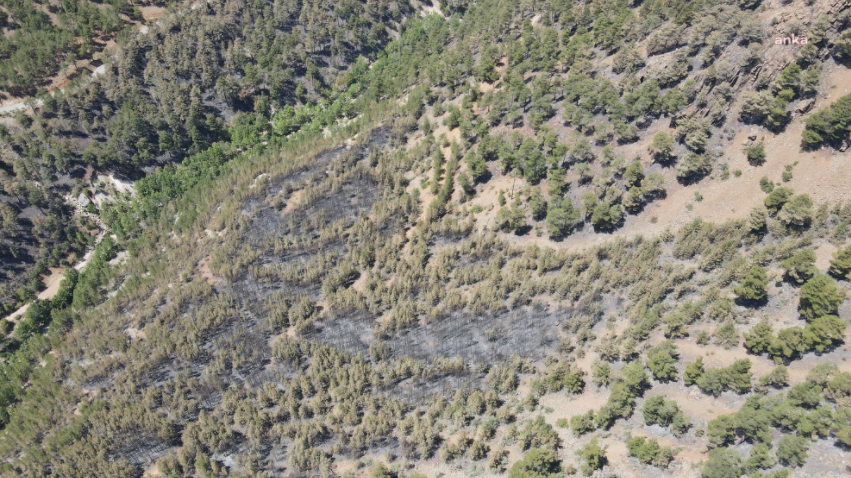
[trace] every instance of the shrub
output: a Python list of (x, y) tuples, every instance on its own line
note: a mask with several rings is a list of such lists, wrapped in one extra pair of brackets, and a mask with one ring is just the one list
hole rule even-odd
[(560, 238), (568, 235), (579, 220), (579, 212), (573, 206), (572, 202), (568, 197), (562, 201), (560, 206), (552, 205), (548, 208), (546, 217), (547, 233), (552, 238)]
[(807, 452), (809, 444), (809, 439), (799, 436), (787, 435), (780, 439), (777, 448), (777, 456), (786, 466), (797, 467), (803, 466), (807, 459)]
[(651, 198), (662, 197), (665, 195), (664, 178), (660, 173), (651, 173), (641, 181), (641, 190), (646, 198)]
[(844, 295), (837, 290), (835, 281), (826, 275), (816, 275), (806, 282), (801, 289), (801, 294), (799, 306), (799, 311), (803, 317), (809, 321), (827, 315), (835, 315), (844, 300)]
[(811, 382), (803, 382), (790, 388), (787, 394), (787, 401), (793, 406), (807, 408), (815, 408), (824, 399), (824, 395), (822, 386)]
[(765, 207), (768, 209), (769, 213), (773, 215), (778, 213), (785, 204), (786, 204), (793, 194), (793, 192), (790, 188), (780, 187), (781, 188), (776, 188), (769, 193), (764, 202)]
[(538, 448), (545, 447), (556, 451), (561, 445), (561, 441), (556, 431), (545, 421), (543, 417), (539, 415), (535, 420), (528, 423), (524, 428), (521, 434), (521, 445), (524, 450), (532, 448)]
[(659, 132), (654, 137), (649, 149), (649, 151), (654, 161), (661, 163), (666, 163), (673, 159), (673, 150), (674, 144), (673, 140), (669, 134), (665, 132)]
[(606, 463), (605, 449), (599, 445), (596, 438), (577, 451), (577, 455), (585, 462), (582, 466), (583, 475), (590, 476), (595, 471), (601, 469)]
[(532, 213), (532, 217), (536, 220), (541, 220), (546, 216), (547, 212), (547, 203), (541, 193), (540, 188), (535, 188), (531, 196), (529, 201), (530, 207)]
[(799, 285), (804, 283), (818, 273), (818, 269), (815, 266), (816, 257), (814, 251), (810, 249), (804, 249), (795, 254), (794, 256), (785, 260), (781, 263), (781, 267), (785, 270), (785, 276), (792, 282)]
[(813, 217), (813, 212), (812, 208), (813, 204), (811, 198), (806, 194), (802, 194), (794, 197), (791, 201), (786, 202), (781, 209), (777, 216), (778, 220), (784, 225), (795, 229), (803, 229), (809, 227)]
[(670, 400), (666, 400), (661, 396), (656, 396), (646, 400), (643, 410), (644, 421), (648, 425), (657, 424), (661, 426), (670, 427), (671, 431), (677, 436), (681, 436), (690, 428), (691, 424), (690, 420), (682, 413), (676, 401)]
[(589, 410), (587, 413), (571, 417), (570, 422), (570, 426), (576, 436), (580, 436), (595, 430), (596, 428), (594, 421), (595, 417), (593, 410)]
[(708, 451), (708, 459), (701, 464), (701, 473), (703, 478), (738, 478), (742, 475), (741, 462), (741, 457), (736, 451), (726, 448), (716, 448)]
[(765, 268), (758, 266), (752, 267), (741, 281), (739, 285), (734, 288), (734, 292), (741, 301), (748, 303), (757, 303), (765, 301), (767, 297), (767, 292), (768, 278)]
[(835, 277), (842, 279), (848, 279), (851, 272), (851, 246), (838, 249), (830, 263), (829, 273)]
[(788, 385), (789, 379), (789, 373), (787, 368), (782, 365), (778, 365), (767, 374), (759, 379), (759, 386), (762, 391), (766, 391), (768, 386), (778, 389), (782, 388)]
[(513, 231), (516, 233), (522, 230), (526, 226), (525, 221), (525, 215), (523, 211), (516, 207), (502, 207), (497, 213), (495, 220), (497, 228), (502, 231)]
[(841, 406), (851, 406), (851, 373), (847, 372), (837, 373), (827, 384), (826, 396)]
[(605, 202), (600, 202), (594, 209), (590, 221), (596, 230), (609, 231), (616, 228), (623, 220), (623, 207), (618, 204), (611, 205)]
[(663, 468), (667, 467), (673, 459), (676, 452), (673, 448), (667, 447), (661, 447), (656, 439), (647, 439), (644, 437), (634, 437), (627, 442), (627, 448), (630, 456), (636, 457), (642, 464), (652, 464), (655, 466)]
[(841, 98), (824, 110), (819, 111), (807, 119), (805, 128), (802, 134), (802, 141), (805, 147), (814, 148), (826, 144), (836, 147), (849, 138), (851, 119), (851, 93)]
[(721, 415), (708, 422), (706, 432), (707, 441), (710, 447), (720, 447), (731, 443), (735, 440), (736, 434), (736, 417), (734, 413), (730, 415)]
[(702, 377), (705, 372), (703, 360), (702, 355), (693, 362), (688, 363), (683, 374), (683, 378), (685, 385), (689, 386), (697, 383), (700, 378)]
[(690, 152), (683, 157), (677, 164), (675, 168), (677, 177), (680, 182), (688, 184), (699, 180), (711, 172), (711, 162), (706, 154), (699, 154), (694, 152)]
[(647, 356), (647, 365), (656, 380), (663, 382), (675, 381), (678, 375), (676, 364), (678, 355), (676, 346), (672, 340), (666, 340), (657, 346), (649, 350)]
[(744, 340), (744, 345), (748, 352), (757, 355), (761, 354), (767, 351), (773, 339), (773, 330), (770, 324), (764, 321), (754, 326), (749, 332), (743, 333)]
[(743, 359), (735, 361), (731, 366), (724, 368), (716, 368), (705, 370), (695, 382), (701, 390), (714, 396), (719, 396), (724, 390), (731, 390), (741, 394), (748, 392), (752, 386), (750, 368), (752, 364), (749, 359)]
[(770, 468), (776, 464), (777, 458), (772, 453), (768, 445), (764, 443), (759, 443), (752, 448), (748, 457), (744, 464), (744, 468), (748, 473), (752, 473), (758, 470)]
[(563, 476), (561, 463), (556, 453), (552, 450), (540, 448), (535, 448), (528, 451), (523, 459), (513, 465), (509, 471), (508, 478), (559, 478)]
[(472, 152), (466, 155), (466, 160), (468, 168), (468, 172), (475, 182), (479, 182), (487, 177), (488, 171), (486, 163), (483, 157), (476, 152)]
[(807, 350), (822, 353), (842, 343), (844, 339), (844, 335), (847, 323), (835, 315), (828, 315), (814, 319), (804, 328), (803, 337), (804, 344)]
[(751, 144), (746, 148), (745, 152), (749, 163), (753, 165), (758, 166), (764, 164), (766, 160), (766, 153), (764, 144), (761, 140), (760, 142)]
[(768, 351), (774, 357), (776, 362), (780, 359), (790, 359), (806, 352), (803, 336), (803, 329), (799, 327), (790, 327), (779, 331), (777, 337), (771, 341)]
[(761, 206), (756, 206), (750, 211), (747, 222), (747, 229), (750, 234), (758, 235), (762, 233), (766, 230), (766, 224), (768, 213), (767, 207)]
[(714, 342), (718, 345), (720, 345), (726, 349), (729, 349), (739, 344), (739, 336), (734, 324), (733, 321), (728, 319), (720, 326), (716, 329), (714, 336)]
[(592, 367), (592, 381), (598, 386), (606, 386), (610, 383), (611, 379), (611, 368), (608, 363), (601, 361), (597, 361)]
[(747, 92), (742, 95), (742, 106), (740, 116), (745, 122), (761, 123), (769, 114), (773, 98), (767, 90), (760, 92)]

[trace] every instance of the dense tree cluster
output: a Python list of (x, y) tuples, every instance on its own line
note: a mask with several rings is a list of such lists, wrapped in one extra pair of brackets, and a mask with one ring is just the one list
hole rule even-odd
[(4, 8), (0, 22), (10, 33), (0, 37), (0, 90), (17, 95), (32, 95), (47, 78), (56, 73), (60, 65), (71, 64), (78, 60), (91, 59), (93, 53), (100, 51), (107, 40), (114, 38), (123, 29), (134, 30), (130, 22), (142, 20), (142, 16), (138, 7), (153, 4), (166, 5), (171, 2), (165, 0), (129, 2), (125, 0), (114, 0), (107, 2), (84, 1), (51, 3), (47, 2), (5, 0), (0, 4)]

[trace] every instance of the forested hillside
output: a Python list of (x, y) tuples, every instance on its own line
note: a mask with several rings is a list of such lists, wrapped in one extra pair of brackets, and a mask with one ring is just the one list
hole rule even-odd
[[(268, 130), (258, 122), (274, 120), (281, 138), (309, 122), (311, 128), (321, 128), (330, 121), (352, 114), (347, 96), (336, 95), (332, 110), (325, 106), (338, 78), (359, 55), (374, 56), (388, 41), (398, 20), (410, 14), (410, 6), (394, 2), (393, 8), (369, 2), (320, 2), (304, 5), (299, 2), (238, 2), (207, 2), (190, 11), (163, 17), (156, 26), (127, 40), (104, 74), (78, 89), (46, 97), (34, 115), (21, 112), (0, 126), (2, 144), (2, 235), (0, 276), (3, 281), (0, 299), (7, 313), (35, 297), (39, 274), (64, 262), (71, 253), (81, 256), (90, 235), (98, 226), (94, 217), (72, 218), (74, 207), (88, 206), (88, 212), (97, 213), (98, 187), (95, 171), (135, 180), (159, 165), (172, 164), (190, 155), (207, 150), (214, 142), (231, 141), (237, 148), (257, 141), (259, 132)], [(351, 76), (367, 67), (363, 61), (353, 68)]]
[[(839, 0), (703, 1), (564, 0), (411, 2), (212, 0), (187, 10), (178, 5), (147, 31), (124, 39), (102, 76), (2, 122), (3, 287), (7, 314), (26, 302), (29, 307), (2, 320), (4, 333), (0, 387), (2, 476), (299, 476), (438, 477), (684, 476), (706, 478), (843, 476), (851, 472), (851, 369), (848, 345), (851, 201), (849, 155), (851, 136), (851, 5)], [(34, 302), (43, 272), (75, 263), (89, 249), (85, 266), (68, 268), (57, 288)], [(807, 43), (783, 44), (783, 38), (806, 35)]]
[(41, 87), (50, 86), (50, 78), (69, 66), (72, 74), (79, 74), (76, 68), (82, 62), (92, 59), (119, 36), (128, 37), (136, 30), (135, 25), (144, 20), (141, 8), (153, 6), (163, 7), (169, 4), (168, 0), (145, 0), (137, 1), (113, 0), (108, 2), (41, 0), (4, 0), (0, 5), (0, 27), (5, 35), (0, 36), (0, 89), (5, 95), (3, 99), (10, 97), (32, 96)]

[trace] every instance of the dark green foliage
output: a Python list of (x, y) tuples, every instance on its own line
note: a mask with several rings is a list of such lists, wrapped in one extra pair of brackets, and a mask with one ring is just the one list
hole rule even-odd
[(807, 350), (822, 353), (831, 349), (843, 343), (846, 329), (847, 323), (835, 315), (827, 315), (815, 319), (809, 322), (804, 328), (803, 337), (804, 343)]
[(676, 451), (669, 447), (663, 447), (659, 445), (658, 440), (654, 439), (647, 439), (644, 437), (634, 437), (627, 442), (627, 448), (629, 455), (635, 457), (643, 464), (651, 464), (657, 467), (666, 468), (671, 462)]
[(819, 272), (815, 265), (816, 258), (815, 253), (812, 249), (804, 249), (795, 254), (794, 256), (785, 260), (781, 263), (781, 267), (785, 270), (786, 277), (792, 282), (801, 285)]
[(548, 235), (552, 238), (560, 238), (568, 235), (579, 220), (579, 212), (574, 208), (570, 198), (565, 198), (560, 205), (552, 204), (547, 208), (546, 222)]
[(760, 401), (755, 397), (751, 397), (745, 404), (735, 415), (736, 433), (745, 440), (751, 442), (770, 443), (772, 439), (771, 429), (771, 417), (768, 411), (762, 408)]
[(764, 164), (766, 160), (766, 153), (764, 144), (761, 140), (760, 142), (754, 143), (748, 146), (745, 151), (748, 161), (751, 164), (757, 166)]
[(601, 361), (596, 361), (592, 368), (592, 381), (598, 386), (607, 386), (611, 382), (612, 376), (612, 372), (611, 368), (608, 363)]
[(766, 391), (770, 387), (777, 389), (783, 388), (787, 386), (789, 382), (789, 376), (788, 369), (782, 365), (778, 365), (767, 374), (761, 377), (755, 389), (758, 391)]
[(707, 424), (706, 435), (708, 444), (712, 447), (718, 447), (732, 444), (736, 436), (736, 414), (732, 415), (722, 415), (712, 420)]
[(514, 464), (509, 471), (508, 478), (557, 478), (562, 476), (562, 466), (557, 454), (553, 450), (542, 448), (534, 448), (527, 452), (524, 459)]
[(842, 372), (834, 375), (834, 376), (827, 384), (826, 393), (827, 397), (838, 404), (846, 407), (851, 405), (851, 373), (847, 372)]
[(558, 364), (548, 368), (540, 379), (536, 379), (532, 384), (532, 388), (540, 395), (549, 392), (555, 392), (565, 390), (571, 394), (577, 394), (583, 391), (585, 385), (584, 378), (584, 372), (578, 369), (565, 364)]
[(797, 196), (785, 203), (777, 215), (777, 219), (785, 226), (794, 229), (802, 230), (808, 228), (813, 218), (812, 201), (808, 195), (803, 194)]
[(803, 333), (803, 329), (799, 327), (791, 327), (779, 331), (776, 338), (770, 344), (768, 350), (771, 355), (777, 360), (787, 360), (798, 356), (806, 351), (806, 347), (804, 343)]
[(381, 463), (376, 463), (370, 471), (370, 478), (395, 478), (398, 476), (389, 470)]
[(708, 456), (708, 460), (701, 464), (701, 472), (703, 478), (738, 478), (742, 475), (741, 462), (741, 456), (734, 450), (727, 448), (716, 448), (709, 451)]
[(806, 320), (811, 321), (819, 317), (827, 315), (835, 315), (844, 300), (844, 295), (837, 290), (835, 281), (828, 276), (824, 275), (816, 275), (807, 281), (801, 288), (801, 296), (798, 309), (800, 313)]
[(833, 412), (832, 406), (819, 406), (814, 410), (810, 411), (807, 415), (803, 416), (798, 425), (798, 432), (801, 436), (805, 436), (814, 438), (819, 437), (823, 438), (829, 436), (836, 425), (836, 421)]
[(733, 290), (741, 302), (752, 303), (759, 303), (767, 300), (767, 292), (768, 278), (765, 268), (757, 266), (751, 268), (739, 284)]
[(768, 445), (764, 443), (759, 443), (752, 448), (743, 466), (747, 472), (751, 473), (756, 471), (770, 468), (776, 464), (777, 460)]
[(525, 214), (522, 209), (516, 207), (503, 207), (498, 211), (495, 219), (496, 225), (499, 230), (506, 231), (520, 232), (526, 225), (525, 220)]
[(824, 398), (823, 389), (821, 385), (816, 384), (809, 382), (804, 382), (790, 388), (787, 394), (787, 399), (792, 406), (807, 408), (815, 408)]
[(828, 108), (817, 112), (807, 119), (806, 126), (802, 135), (802, 142), (805, 147), (814, 148), (824, 145), (829, 145), (836, 147), (849, 137), (851, 133), (851, 95), (846, 95), (839, 99)]
[(636, 397), (641, 396), (649, 384), (646, 372), (642, 363), (637, 361), (630, 363), (623, 368), (622, 373), (623, 378), (612, 386), (611, 393), (607, 402), (598, 412), (594, 422), (598, 428), (608, 429), (620, 418), (628, 418), (634, 410)]
[(536, 188), (533, 192), (530, 198), (529, 202), (532, 215), (533, 219), (538, 220), (544, 219), (547, 214), (547, 203), (542, 194), (541, 193), (540, 189)]
[(752, 386), (750, 368), (752, 364), (749, 359), (743, 359), (735, 361), (731, 366), (724, 368), (711, 368), (704, 371), (695, 382), (701, 390), (714, 396), (719, 396), (724, 390), (731, 390), (740, 394), (747, 393)]
[(703, 357), (699, 356), (695, 361), (687, 364), (683, 375), (684, 384), (688, 386), (692, 385), (697, 384), (698, 380), (704, 375), (705, 371), (703, 361)]
[(520, 438), (521, 446), (523, 450), (527, 450), (531, 448), (547, 448), (553, 450), (558, 450), (561, 445), (561, 441), (556, 431), (545, 421), (543, 417), (539, 415), (535, 420), (531, 421), (526, 425), (521, 433)]
[(590, 221), (596, 230), (603, 231), (610, 231), (616, 228), (622, 223), (624, 215), (623, 208), (620, 204), (609, 204), (605, 202), (602, 202), (596, 205), (591, 216)]
[(676, 365), (678, 355), (676, 345), (670, 340), (668, 340), (649, 350), (647, 354), (647, 365), (656, 380), (663, 382), (667, 382), (676, 380), (678, 376)]
[(847, 426), (840, 429), (836, 434), (837, 441), (846, 447), (851, 447), (851, 426)]
[(624, 182), (626, 188), (631, 188), (640, 185), (642, 180), (644, 179), (644, 173), (641, 161), (634, 161), (627, 168), (623, 176)]
[(781, 438), (777, 446), (777, 456), (781, 462), (790, 467), (798, 467), (803, 466), (808, 457), (807, 452), (809, 445), (809, 440), (803, 437), (788, 435)]
[(650, 147), (650, 153), (654, 160), (654, 161), (662, 163), (668, 163), (673, 159), (673, 155), (672, 155), (674, 143), (670, 135), (665, 132), (659, 132), (654, 137)]
[(596, 428), (594, 421), (595, 417), (593, 410), (589, 410), (587, 413), (571, 417), (570, 422), (570, 427), (575, 435), (580, 436), (595, 430)]
[[(640, 162), (620, 156), (610, 143), (649, 139), (645, 129), (664, 114), (689, 152), (676, 169), (686, 183), (707, 175), (725, 134), (716, 133), (740, 86), (726, 61), (700, 72), (731, 42), (745, 43), (742, 32), (755, 20), (728, 5), (642, 2), (638, 13), (627, 3), (443, 2), (441, 15), (420, 16), (407, 2), (248, 3), (235, 10), (230, 1), (199, 6), (198, 20), (186, 17), (119, 54), (111, 79), (46, 103), (47, 116), (23, 119), (0, 132), (15, 175), (24, 167), (39, 184), (84, 174), (78, 164), (54, 177), (50, 163), (66, 157), (102, 171), (161, 164), (161, 170), (137, 182), (137, 198), (98, 209), (129, 254), (126, 265), (108, 266), (115, 251), (98, 253), (86, 271), (49, 304), (33, 304), (34, 323), (24, 344), (8, 338), (0, 398), (7, 475), (73, 474), (69, 469), (118, 476), (137, 476), (152, 456), (165, 452), (159, 468), (167, 477), (270, 474), (266, 444), (287, 450), (286, 465), (296, 475), (334, 475), (334, 461), (387, 452), (400, 466), (368, 465), (375, 476), (394, 476), (403, 464), (431, 458), (480, 460), (488, 454), (494, 471), (505, 471), (507, 453), (490, 442), (495, 437), (533, 448), (509, 476), (561, 477), (558, 434), (541, 418), (515, 423), (517, 410), (537, 408), (536, 392), (582, 393), (582, 371), (567, 366), (599, 345), (602, 358), (625, 364), (620, 375), (595, 364), (594, 383), (612, 388), (605, 406), (569, 420), (577, 436), (630, 417), (649, 382), (640, 353), (655, 381), (676, 381), (677, 348), (670, 341), (647, 350), (649, 337), (680, 337), (721, 324), (714, 338), (727, 347), (738, 344), (737, 326), (749, 323), (728, 297), (730, 284), (765, 286), (764, 276), (747, 272), (750, 265), (770, 267), (802, 246), (817, 248), (841, 218), (832, 208), (817, 216), (805, 197), (789, 195), (776, 203), (769, 229), (763, 207), (746, 220), (719, 225), (698, 221), (659, 238), (607, 240), (588, 251), (526, 246), (526, 239), (479, 233), (478, 215), (491, 204), (464, 204), (489, 177), (488, 162), (500, 162), (519, 184), (508, 201), (501, 190), (496, 225), (504, 231), (526, 232), (527, 213), (555, 239), (569, 235), (582, 221), (570, 198), (588, 197), (583, 211), (593, 226), (607, 232), (665, 191), (662, 173), (645, 174)], [(790, 391), (789, 402), (751, 401), (732, 417), (709, 427), (714, 444), (766, 441), (767, 424), (805, 436), (842, 438), (848, 420), (832, 408), (849, 399), (848, 377), (838, 374), (818, 384), (832, 402), (824, 406), (810, 388)], [(565, 304), (562, 347), (542, 345), (545, 363), (468, 361), (468, 346), (440, 356), (399, 345), (401, 334), (445, 352), (447, 343), (428, 334), (464, 315), (483, 322), (483, 340), (469, 347), (500, 347), (517, 331), (484, 324), (535, 312), (541, 300)], [(749, 351), (785, 358), (840, 345), (845, 329), (843, 319), (827, 314), (788, 332), (754, 327), (745, 337)], [(683, 380), (712, 393), (749, 391), (751, 380), (747, 360), (724, 369), (705, 370), (701, 361), (687, 365)], [(765, 121), (781, 125), (789, 99), (805, 93), (801, 68), (789, 67), (766, 91)], [(656, 395), (644, 402), (644, 423), (668, 427), (679, 437), (691, 424), (675, 402)], [(641, 71), (636, 45), (621, 46), (655, 30), (653, 54), (674, 49), (667, 69)], [(391, 139), (372, 150), (336, 147), (371, 122), (384, 123)], [(435, 383), (486, 374), (484, 389), (419, 400)], [(636, 437), (627, 447), (643, 463), (667, 466), (675, 451)], [(429, 105), (446, 125), (461, 131), (450, 158), (433, 154), (450, 143), (432, 136)], [(720, 477), (741, 459), (712, 451), (703, 474)], [(651, 151), (655, 162), (672, 163), (674, 143), (661, 132)], [(605, 452), (596, 444), (581, 451), (586, 473), (603, 467)], [(596, 64), (601, 51), (615, 53), (620, 78), (610, 81)], [(745, 464), (755, 471), (772, 465), (770, 452), (758, 442)], [(610, 316), (630, 323), (624, 336), (595, 336)], [(783, 263), (792, 281), (808, 280), (811, 259)], [(418, 182), (424, 173), (436, 197), (422, 219)], [(18, 233), (31, 217), (16, 206), (3, 233)], [(520, 373), (535, 391), (518, 406), (508, 395), (518, 387)], [(816, 235), (777, 240), (782, 228), (800, 229), (817, 223)], [(207, 59), (211, 68), (169, 68), (186, 57)], [(373, 324), (368, 357), (343, 352), (339, 345), (361, 347)], [(787, 386), (780, 367), (756, 391)], [(577, 133), (550, 128), (558, 108)], [(579, 160), (586, 180), (568, 184), (566, 172)], [(525, 205), (528, 184), (547, 179), (548, 198), (535, 188)], [(38, 195), (38, 189), (5, 188), (1, 195)], [(509, 138), (491, 137), (491, 127), (516, 133)], [(482, 94), (470, 76), (495, 85)], [(162, 38), (187, 49), (178, 55)], [(73, 142), (65, 155), (56, 139)], [(730, 27), (719, 35), (713, 21)]]
[(773, 329), (768, 322), (762, 321), (756, 325), (748, 332), (743, 333), (745, 347), (750, 353), (758, 355), (767, 351), (773, 339)]
[(517, 162), (518, 160), (524, 176), (531, 183), (535, 184), (546, 177), (546, 165), (545, 158), (537, 142), (531, 138), (527, 138), (520, 146), (517, 152)]
[(629, 391), (639, 396), (649, 385), (648, 378), (643, 365), (640, 361), (628, 363), (622, 370), (623, 381)]
[[(103, 39), (114, 38), (131, 20), (140, 20), (140, 11), (128, 2), (110, 2), (100, 5), (91, 1), (61, 2), (51, 10), (38, 8), (36, 2), (16, 2), (4, 1), (3, 24), (7, 20), (6, 11), (14, 21), (7, 24), (10, 30), (2, 42), (4, 64), (0, 71), (0, 89), (17, 94), (35, 94), (37, 87), (43, 85), (47, 77), (55, 73), (63, 57), (87, 58), (102, 49)], [(60, 18), (54, 21), (47, 15), (48, 10)]]
[(605, 448), (600, 446), (596, 438), (575, 453), (584, 461), (582, 468), (583, 474), (590, 476), (595, 471), (603, 468), (607, 462), (607, 459), (605, 453)]
[(829, 273), (839, 279), (848, 279), (851, 272), (851, 246), (843, 248), (839, 248), (836, 253), (835, 252), (830, 263)]
[(666, 427), (670, 427), (671, 431), (677, 436), (683, 435), (691, 426), (691, 422), (683, 413), (676, 402), (672, 400), (665, 400), (663, 396), (656, 396), (646, 400), (643, 410), (644, 421), (648, 425), (656, 424)]
[(51, 305), (50, 301), (36, 300), (28, 308), (24, 316), (15, 329), (14, 335), (17, 340), (23, 340), (33, 333), (37, 333), (50, 322), (51, 314)]
[(782, 187), (773, 189), (766, 198), (764, 203), (770, 214), (777, 214), (793, 195), (793, 191), (789, 188)]
[(696, 152), (689, 152), (679, 160), (676, 166), (676, 174), (677, 178), (681, 183), (688, 184), (696, 182), (703, 178), (711, 172), (711, 162), (706, 154), (700, 154)]

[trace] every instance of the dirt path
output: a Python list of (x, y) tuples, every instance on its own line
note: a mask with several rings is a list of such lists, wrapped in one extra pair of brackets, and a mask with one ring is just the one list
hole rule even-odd
[[(46, 288), (37, 295), (37, 299), (42, 300), (50, 300), (55, 296), (59, 289), (61, 281), (67, 268), (61, 267), (63, 268), (49, 268), (49, 274), (41, 281), (45, 284)], [(24, 305), (14, 312), (9, 315), (7, 320), (10, 320), (16, 322), (22, 318), (30, 305), (30, 303)]]

